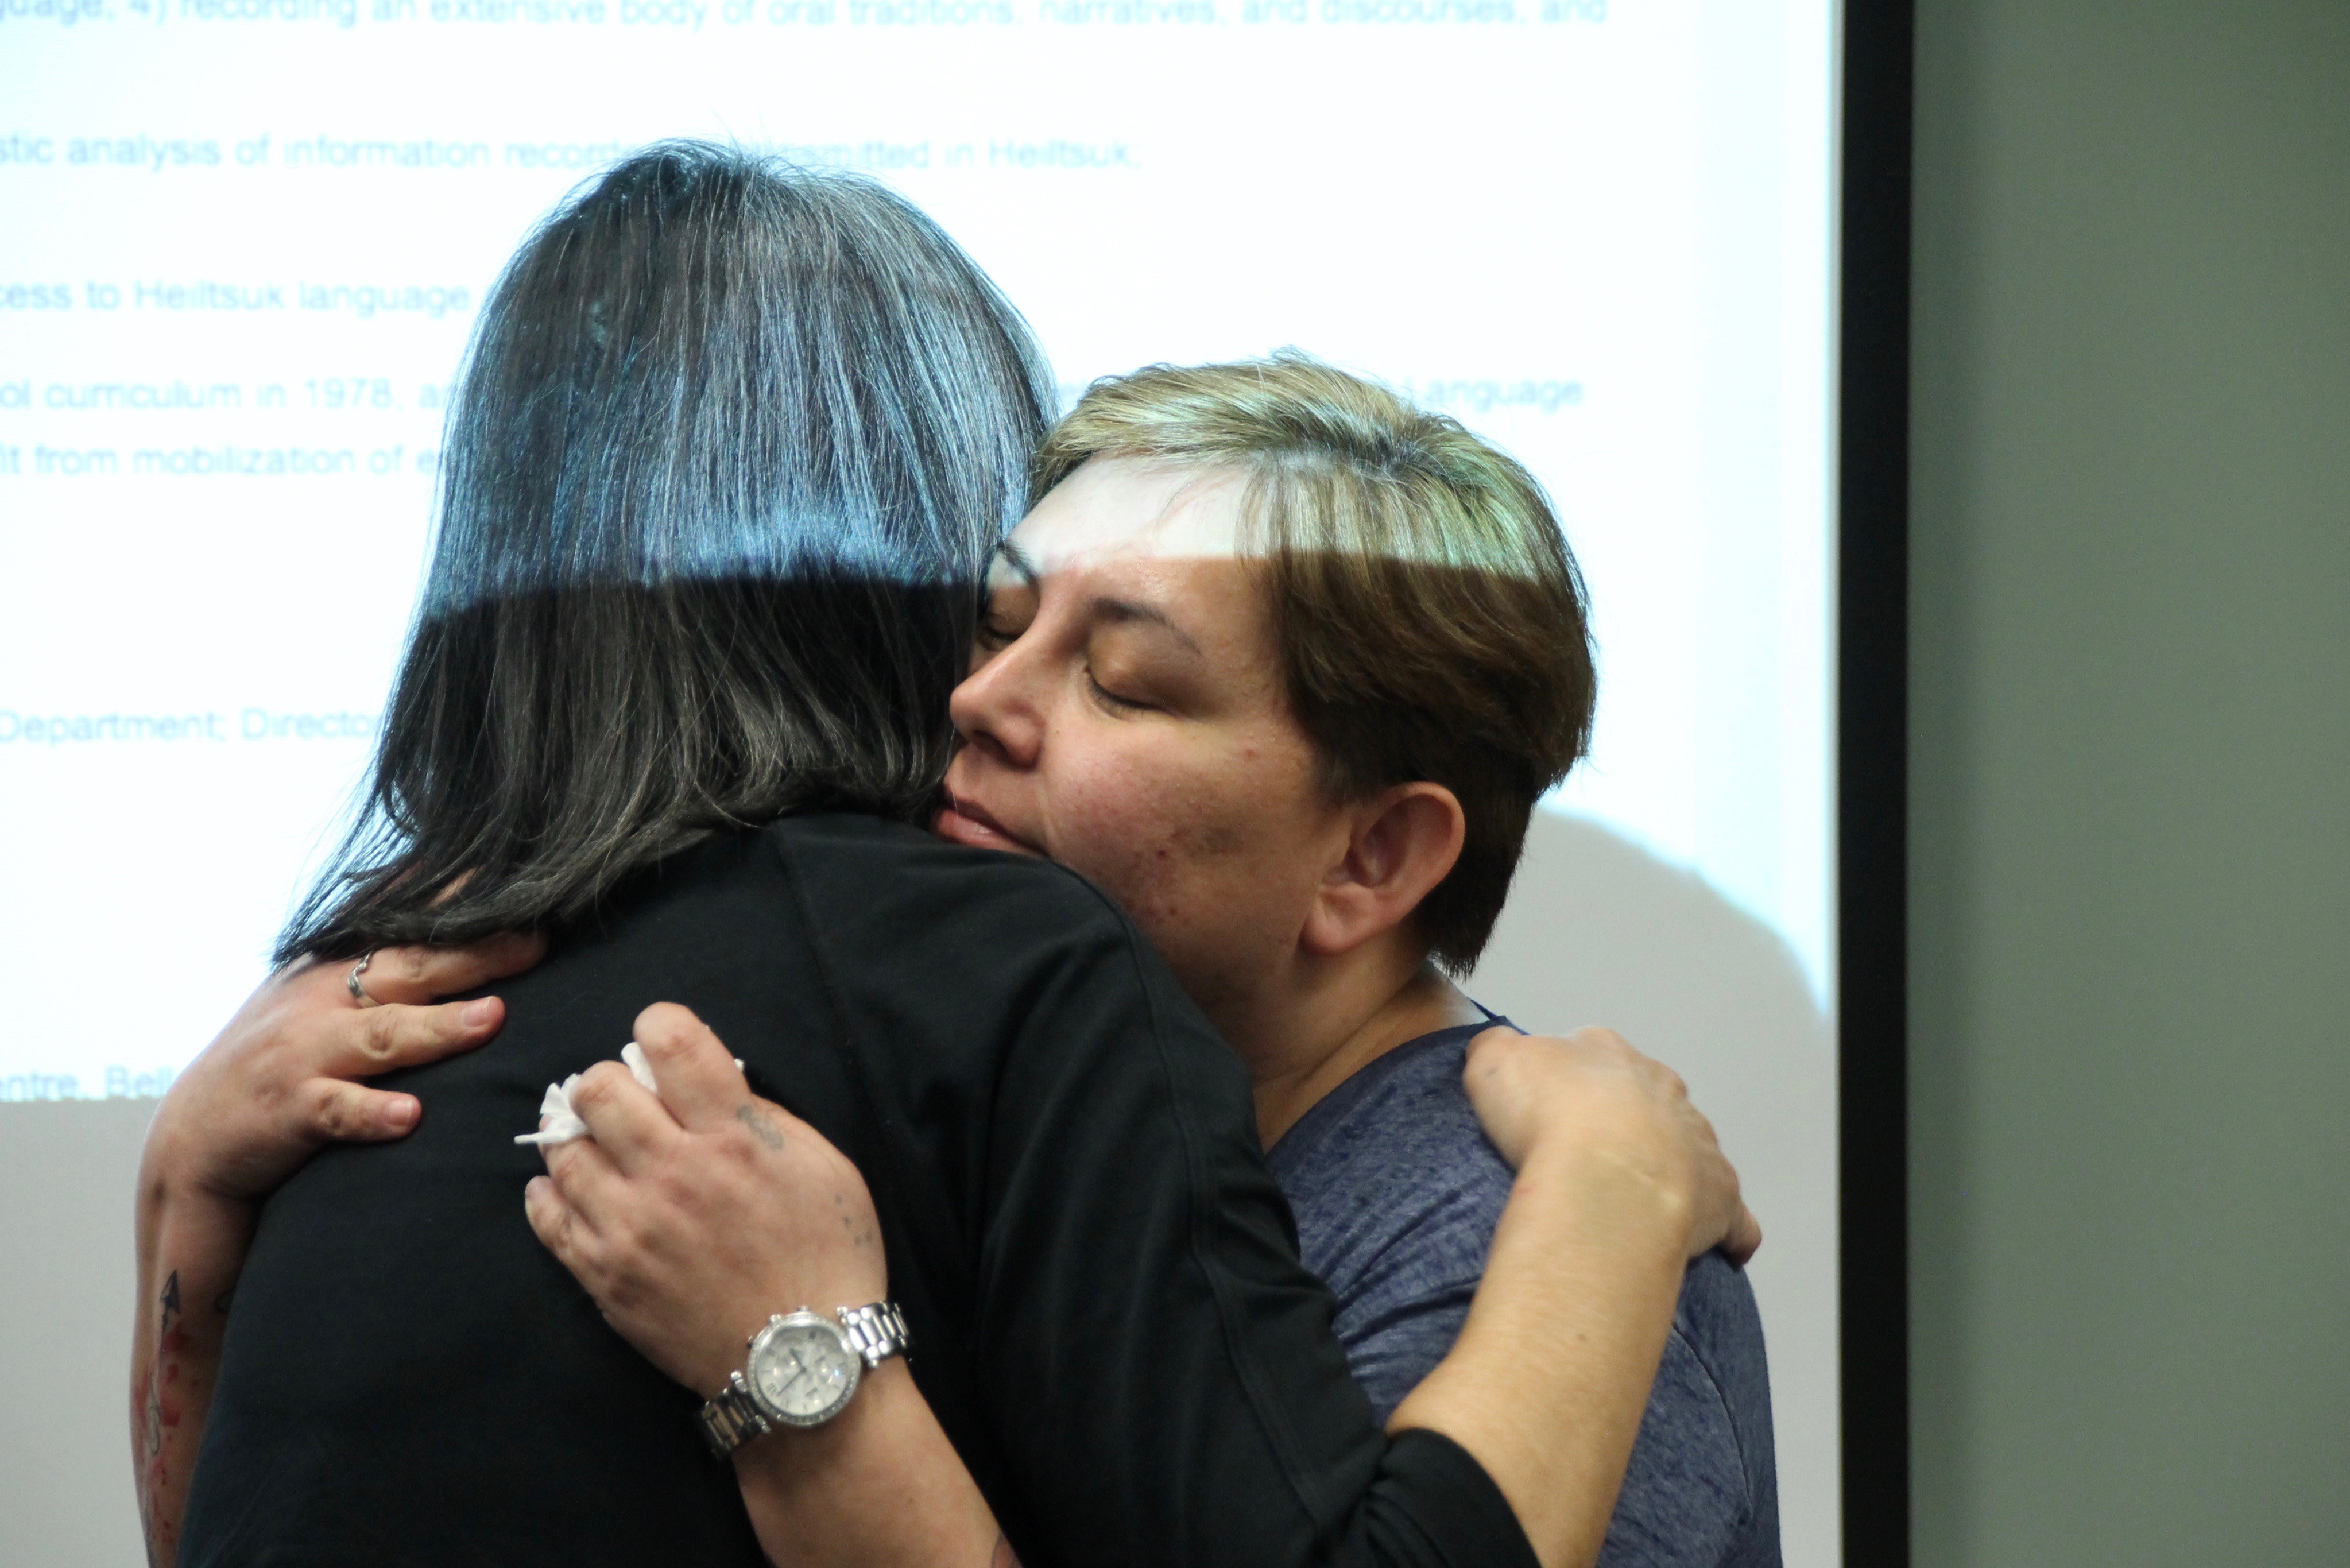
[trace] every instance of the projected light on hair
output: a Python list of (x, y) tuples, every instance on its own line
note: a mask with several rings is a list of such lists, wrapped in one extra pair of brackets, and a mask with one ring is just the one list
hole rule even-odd
[(628, 879), (709, 830), (816, 806), (919, 815), (948, 757), (947, 694), (964, 671), (983, 565), (1019, 508), (1048, 383), (1024, 325), (936, 225), (878, 185), (676, 143), (625, 160), (534, 232), (491, 296), (449, 416), (441, 521), (419, 622), (395, 687), (364, 812), (279, 940), (281, 961), (411, 940), (459, 941), (580, 918)]
[(577, 195), (534, 233), (488, 297), (452, 406), (442, 454), (442, 515), (425, 613), (449, 615), (486, 598), (574, 586), (853, 577), (912, 585), (969, 583), (1023, 508), (1028, 462), (1049, 412), (1044, 364), (1018, 316), (935, 224), (900, 198), (857, 176), (811, 172), (693, 144), (639, 154)]

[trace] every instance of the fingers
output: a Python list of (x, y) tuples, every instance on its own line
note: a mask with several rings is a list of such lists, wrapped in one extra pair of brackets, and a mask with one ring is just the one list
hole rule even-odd
[(578, 1211), (566, 1199), (551, 1176), (534, 1177), (525, 1189), (525, 1218), (542, 1243), (593, 1293), (591, 1251), (594, 1236)]
[(1742, 1268), (1747, 1264), (1759, 1250), (1762, 1241), (1762, 1229), (1749, 1207), (1741, 1202), (1738, 1215), (1721, 1245), (1721, 1250), (1731, 1262)]
[(1612, 1071), (1627, 1073), (1649, 1087), (1661, 1086), (1669, 1096), (1677, 1089), (1679, 1081), (1670, 1069), (1642, 1054), (1620, 1034), (1605, 1026), (1585, 1026), (1570, 1032), (1564, 1039), (1587, 1059)]
[(628, 1182), (608, 1153), (594, 1143), (582, 1140), (542, 1148), (552, 1194), (559, 1198), (575, 1223), (590, 1232), (601, 1233), (603, 1221), (613, 1213), (615, 1201), (625, 1193)]
[(575, 1213), (561, 1197), (550, 1177), (542, 1175), (531, 1178), (525, 1189), (525, 1217), (537, 1238), (561, 1259), (567, 1259), (571, 1244), (570, 1231)]
[(495, 1035), (504, 1022), (504, 1003), (494, 997), (432, 1006), (387, 1005), (365, 1010), (345, 1009), (332, 1015), (328, 1026), (334, 1031), (327, 1057), (317, 1064), (317, 1070), (333, 1076), (370, 1077), (400, 1068), (424, 1064), (482, 1044)]
[(542, 934), (533, 932), (503, 933), (463, 947), (408, 946), (380, 949), (371, 956), (361, 981), (369, 995), (379, 1003), (420, 1003), (473, 990), (527, 971), (543, 959), (548, 943)]
[(659, 1002), (645, 1009), (635, 1021), (634, 1039), (642, 1046), (659, 1088), (660, 1098), (684, 1127), (706, 1131), (732, 1120), (751, 1097), (743, 1075), (719, 1037), (691, 1011), (675, 1003)]
[(1486, 1054), (1508, 1042), (1526, 1038), (1521, 1032), (1507, 1026), (1496, 1024), (1482, 1031), (1471, 1038), (1467, 1047), (1465, 1066), (1473, 1070), (1477, 1065), (1481, 1054)]
[(381, 1141), (403, 1137), (417, 1124), (421, 1106), (413, 1096), (378, 1090), (338, 1079), (317, 1078), (308, 1081), (296, 1097), (295, 1113), (300, 1123), (317, 1141)]
[[(634, 1174), (661, 1157), (684, 1133), (663, 1102), (643, 1088), (620, 1063), (606, 1061), (590, 1067), (570, 1096), (574, 1111), (588, 1126), (591, 1136), (621, 1173)], [(655, 1063), (656, 1080), (666, 1084), (661, 1064)]]

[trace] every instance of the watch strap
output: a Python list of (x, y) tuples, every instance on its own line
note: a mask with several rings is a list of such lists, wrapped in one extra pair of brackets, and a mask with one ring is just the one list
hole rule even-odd
[[(762, 1405), (743, 1371), (731, 1372), (726, 1386), (700, 1407), (696, 1422), (714, 1456), (724, 1459), (742, 1445), (774, 1429), (777, 1424)], [(894, 1302), (884, 1301), (859, 1307), (839, 1307), (835, 1314), (844, 1337), (869, 1371), (891, 1356), (909, 1354), (911, 1336), (899, 1306)]]
[(878, 1367), (881, 1362), (892, 1356), (910, 1354), (911, 1337), (899, 1305), (894, 1302), (884, 1301), (859, 1307), (842, 1307), (837, 1310), (837, 1317), (853, 1349), (860, 1355), (868, 1370)]
[(731, 1373), (727, 1386), (700, 1408), (696, 1422), (714, 1456), (724, 1459), (744, 1443), (773, 1429), (774, 1424), (758, 1404), (745, 1376), (740, 1370)]

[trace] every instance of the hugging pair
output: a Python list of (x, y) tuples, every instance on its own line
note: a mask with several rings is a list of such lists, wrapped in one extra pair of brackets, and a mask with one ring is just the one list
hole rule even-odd
[[(532, 235), (488, 302), (452, 414), (433, 566), (377, 756), (369, 814), (282, 939), (283, 969), (172, 1090), (142, 1168), (134, 1424), (151, 1552), (187, 1563), (614, 1562), (1591, 1563), (1762, 1563), (1778, 1561), (1767, 1398), (1752, 1293), (1714, 1246), (1752, 1250), (1734, 1178), (1673, 1077), (1609, 1036), (1519, 1037), (1454, 989), (1500, 913), (1530, 811), (1581, 752), (1593, 698), (1580, 585), (1539, 488), (1503, 454), (1376, 387), (1298, 358), (1105, 381), (1048, 431), (1048, 380), (1023, 323), (943, 234), (884, 191), (678, 144), (625, 161)], [(573, 1099), (593, 1138), (521, 1149), (546, 1085), (588, 1068)], [(600, 1060), (633, 1033), (658, 1090)]]

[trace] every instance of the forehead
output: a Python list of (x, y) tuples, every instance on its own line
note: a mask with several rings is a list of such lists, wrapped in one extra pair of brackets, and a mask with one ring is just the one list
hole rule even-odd
[(1233, 560), (1241, 555), (1246, 477), (1234, 468), (1167, 463), (1144, 458), (1094, 458), (1050, 492), (1014, 530), (1010, 540), (1018, 563), (1036, 576), (1124, 561)]

